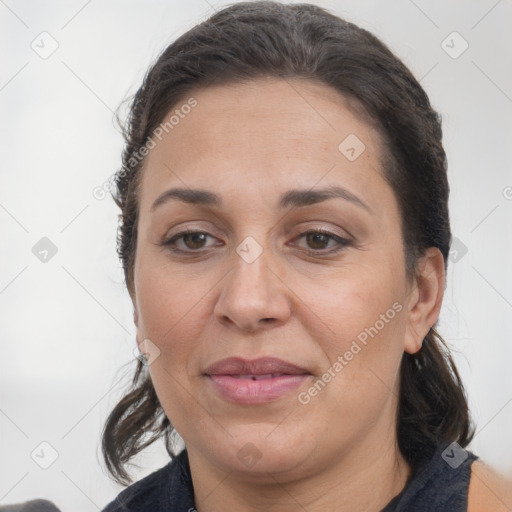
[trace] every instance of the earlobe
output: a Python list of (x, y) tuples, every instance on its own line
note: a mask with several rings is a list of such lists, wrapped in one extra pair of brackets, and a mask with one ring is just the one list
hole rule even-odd
[(423, 340), (437, 320), (440, 312), (444, 292), (445, 276), (444, 258), (438, 248), (431, 247), (425, 251), (417, 266), (417, 271), (412, 288), (409, 294), (407, 325), (404, 342), (404, 350), (411, 354), (418, 352), (422, 346)]

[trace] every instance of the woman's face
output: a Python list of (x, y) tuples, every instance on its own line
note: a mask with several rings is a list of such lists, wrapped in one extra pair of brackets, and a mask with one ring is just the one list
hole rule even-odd
[[(140, 210), (134, 279), (134, 297), (138, 344), (147, 339), (151, 378), (164, 411), (185, 442), (192, 460), (255, 477), (278, 471), (284, 479), (316, 472), (334, 460), (349, 460), (356, 447), (366, 447), (368, 457), (378, 457), (383, 447), (394, 442), (400, 361), (404, 350), (415, 352), (429, 327), (419, 322), (414, 305), (419, 295), (406, 275), (399, 209), (394, 194), (382, 175), (380, 137), (372, 126), (348, 109), (346, 101), (329, 87), (308, 81), (267, 79), (244, 84), (210, 87), (193, 95), (198, 105), (182, 109), (186, 99), (165, 117), (180, 113), (146, 157), (139, 198)], [(171, 189), (181, 189), (152, 207), (157, 199)], [(198, 233), (176, 237), (183, 229)], [(216, 201), (192, 201), (215, 196)], [(198, 189), (209, 195), (192, 194)]]

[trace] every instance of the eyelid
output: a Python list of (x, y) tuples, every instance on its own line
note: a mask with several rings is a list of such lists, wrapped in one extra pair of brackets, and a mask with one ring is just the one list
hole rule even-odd
[(300, 232), (298, 235), (293, 238), (293, 240), (301, 239), (309, 234), (313, 233), (314, 234), (319, 233), (326, 236), (335, 241), (337, 245), (335, 248), (319, 250), (309, 249), (302, 249), (310, 254), (317, 255), (333, 255), (338, 253), (343, 250), (346, 246), (352, 245), (352, 241), (349, 237), (341, 236), (330, 230), (325, 228), (316, 228), (312, 227)]
[[(301, 250), (311, 255), (320, 256), (324, 256), (336, 254), (352, 244), (351, 236), (347, 237), (337, 234), (333, 230), (323, 227), (313, 227), (305, 228), (292, 238), (292, 241), (299, 240), (305, 237), (309, 234), (321, 234), (327, 236), (331, 241), (335, 241), (337, 245), (335, 248), (318, 250), (305, 248)], [(196, 250), (192, 249), (180, 249), (173, 247), (177, 241), (189, 234), (203, 234), (213, 239), (217, 238), (204, 230), (191, 228), (186, 228), (169, 237), (164, 237), (163, 241), (157, 245), (162, 246), (175, 253), (190, 255), (200, 254), (206, 252), (211, 246), (200, 248)], [(290, 245), (294, 246), (297, 244), (293, 243)]]
[(216, 237), (212, 235), (206, 231), (198, 229), (186, 228), (173, 235), (169, 237), (164, 237), (164, 239), (159, 245), (165, 246), (169, 246), (170, 250), (174, 250), (175, 252), (192, 254), (193, 253), (198, 253), (205, 250), (204, 248), (196, 250), (188, 249), (172, 249), (171, 246), (176, 243), (176, 241), (181, 239), (185, 236), (189, 234), (203, 234), (207, 237), (215, 239)]

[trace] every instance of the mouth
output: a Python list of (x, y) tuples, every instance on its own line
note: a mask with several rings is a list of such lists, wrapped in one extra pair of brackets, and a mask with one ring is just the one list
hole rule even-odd
[(204, 372), (204, 376), (208, 378), (215, 393), (223, 399), (232, 402), (242, 404), (261, 404), (277, 400), (290, 393), (312, 375), (307, 369), (289, 362), (276, 358), (266, 357), (253, 360), (248, 360), (241, 358), (230, 358), (221, 360), (208, 367)]
[(256, 375), (252, 374), (244, 375), (230, 375), (231, 377), (241, 379), (263, 380), (268, 379), (276, 378), (288, 374), (280, 373), (271, 373), (273, 374), (268, 374)]

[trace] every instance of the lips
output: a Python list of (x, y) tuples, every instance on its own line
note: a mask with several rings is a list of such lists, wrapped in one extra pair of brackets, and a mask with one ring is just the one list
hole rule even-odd
[(260, 375), (256, 374), (238, 375), (232, 375), (232, 377), (235, 377), (241, 379), (263, 380), (266, 379), (275, 378), (284, 375), (286, 375), (282, 373), (274, 373), (270, 374), (266, 374)]
[(306, 369), (280, 359), (271, 357), (265, 357), (252, 360), (248, 360), (241, 358), (232, 357), (218, 361), (207, 368), (204, 373), (208, 375), (225, 375), (238, 376), (243, 378), (272, 376), (309, 374), (310, 372)]
[(223, 398), (229, 401), (244, 404), (259, 404), (275, 400), (287, 394), (306, 380), (311, 374), (307, 369), (280, 359), (269, 357), (265, 357), (253, 360), (248, 360), (241, 358), (229, 358), (218, 361), (205, 369), (204, 374), (208, 379), (216, 392)]

